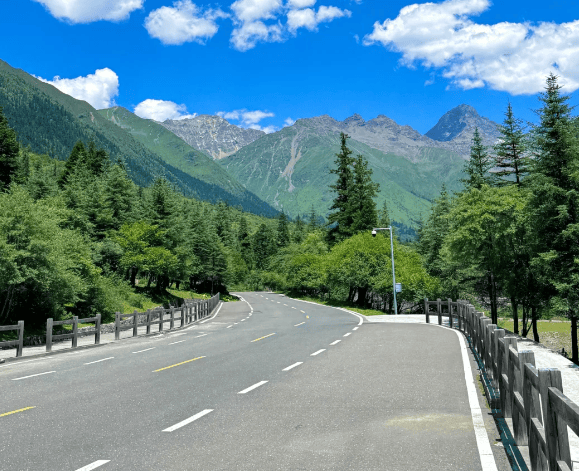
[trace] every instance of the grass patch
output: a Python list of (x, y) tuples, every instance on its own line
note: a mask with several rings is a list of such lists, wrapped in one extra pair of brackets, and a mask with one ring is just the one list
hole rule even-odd
[[(537, 329), (539, 334), (547, 332), (555, 332), (565, 334), (570, 334), (570, 326), (572, 322), (568, 321), (537, 320)], [(498, 319), (498, 328), (501, 328), (513, 331), (514, 325), (513, 320), (509, 319)], [(528, 338), (532, 338), (532, 331), (530, 331), (527, 336)], [(522, 332), (522, 326), (519, 321), (519, 328), (521, 334)]]

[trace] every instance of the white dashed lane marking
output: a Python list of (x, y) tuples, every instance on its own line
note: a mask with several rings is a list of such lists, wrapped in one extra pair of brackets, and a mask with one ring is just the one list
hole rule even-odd
[(283, 369), (282, 371), (288, 371), (304, 363), (302, 362), (297, 362)]
[(90, 471), (95, 469), (111, 461), (109, 460), (98, 460), (75, 471)]
[(40, 373), (23, 377), (18, 378), (14, 378), (11, 380), (20, 380), (29, 378), (39, 376), (54, 373), (57, 371), (50, 371), (48, 372)]
[(293, 326), (297, 326), (295, 327), (305, 324), (305, 322), (300, 323)]
[(208, 414), (214, 410), (211, 409), (207, 409), (203, 411), (198, 413), (193, 416), (178, 423), (168, 428), (163, 430), (163, 432), (172, 432)]
[(107, 358), (106, 358), (98, 360), (92, 362), (84, 363), (86, 365), (92, 364), (105, 361), (112, 359), (114, 359), (114, 357), (109, 357)]
[(260, 382), (255, 384), (237, 393), (240, 394), (245, 394), (259, 387), (268, 382), (269, 381), (262, 381)]
[(157, 347), (152, 347), (150, 348), (149, 348), (142, 350), (134, 352), (131, 353), (140, 353), (148, 351), (153, 349)]
[(182, 341), (173, 342), (167, 345), (171, 345), (181, 343), (187, 341), (185, 340), (180, 340)]
[(358, 330), (359, 327), (354, 327), (353, 330), (354, 331)]
[(311, 356), (315, 356), (325, 351), (327, 349), (321, 349), (311, 354)]
[(350, 331), (348, 334), (347, 332), (344, 336), (343, 334), (343, 337), (346, 337), (352, 334), (351, 333)]
[(329, 345), (335, 345), (341, 341), (342, 340), (337, 340), (333, 342)]

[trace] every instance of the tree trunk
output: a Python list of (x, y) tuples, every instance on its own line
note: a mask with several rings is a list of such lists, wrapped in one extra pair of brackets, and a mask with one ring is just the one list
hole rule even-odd
[(539, 337), (537, 325), (537, 311), (536, 306), (532, 306), (532, 321), (533, 337), (536, 342), (540, 342)]
[(496, 286), (494, 276), (492, 272), (490, 274), (490, 283), (491, 291), (490, 289), (491, 300), (490, 298), (491, 304), (491, 324), (497, 324), (498, 318), (498, 304), (497, 299)]
[(351, 287), (349, 289), (348, 301), (349, 303), (353, 302), (354, 297), (355, 293), (355, 288)]
[(528, 329), (527, 328), (527, 322), (528, 318), (529, 306), (525, 305), (523, 305), (522, 325), (522, 337), (526, 337)]
[(571, 318), (571, 330), (572, 352), (572, 362), (577, 365), (579, 365), (578, 345), (577, 342), (577, 318), (574, 314)]
[(135, 287), (136, 282), (137, 268), (134, 266), (130, 268), (130, 282), (132, 287)]
[(180, 283), (181, 283), (178, 279), (175, 283), (177, 291), (178, 289), (179, 291)]
[(359, 306), (364, 307), (366, 303), (366, 300), (367, 288), (363, 287), (358, 287), (358, 299), (357, 301)]
[(513, 326), (513, 331), (515, 334), (519, 334), (519, 328), (518, 309), (518, 305), (515, 296), (511, 296), (511, 302), (513, 317), (513, 322), (514, 328)]

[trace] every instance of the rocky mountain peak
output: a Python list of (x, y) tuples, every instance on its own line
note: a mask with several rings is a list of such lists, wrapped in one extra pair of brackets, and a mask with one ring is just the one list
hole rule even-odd
[(361, 126), (365, 124), (365, 120), (359, 114), (355, 113), (355, 114), (347, 118), (343, 121), (342, 120), (342, 124), (347, 126), (352, 125)]

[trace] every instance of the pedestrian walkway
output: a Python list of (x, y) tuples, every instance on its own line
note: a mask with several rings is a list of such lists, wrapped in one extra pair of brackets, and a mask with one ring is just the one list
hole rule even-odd
[[(561, 371), (563, 386), (563, 393), (575, 403), (579, 405), (579, 367), (566, 358), (541, 344), (531, 339), (524, 338), (509, 332), (508, 336), (517, 336), (518, 351), (529, 350), (534, 352), (536, 368), (556, 368)], [(387, 315), (365, 316), (365, 321), (369, 323), (426, 323), (424, 314), (410, 315), (403, 314), (401, 315)], [(568, 427), (569, 440), (572, 460), (575, 469), (579, 469), (579, 437)], [(431, 324), (437, 325), (438, 320), (436, 316), (431, 316)], [(444, 316), (443, 321), (443, 326), (449, 327), (448, 318)], [(514, 435), (510, 420), (506, 420), (511, 429), (511, 433)]]

